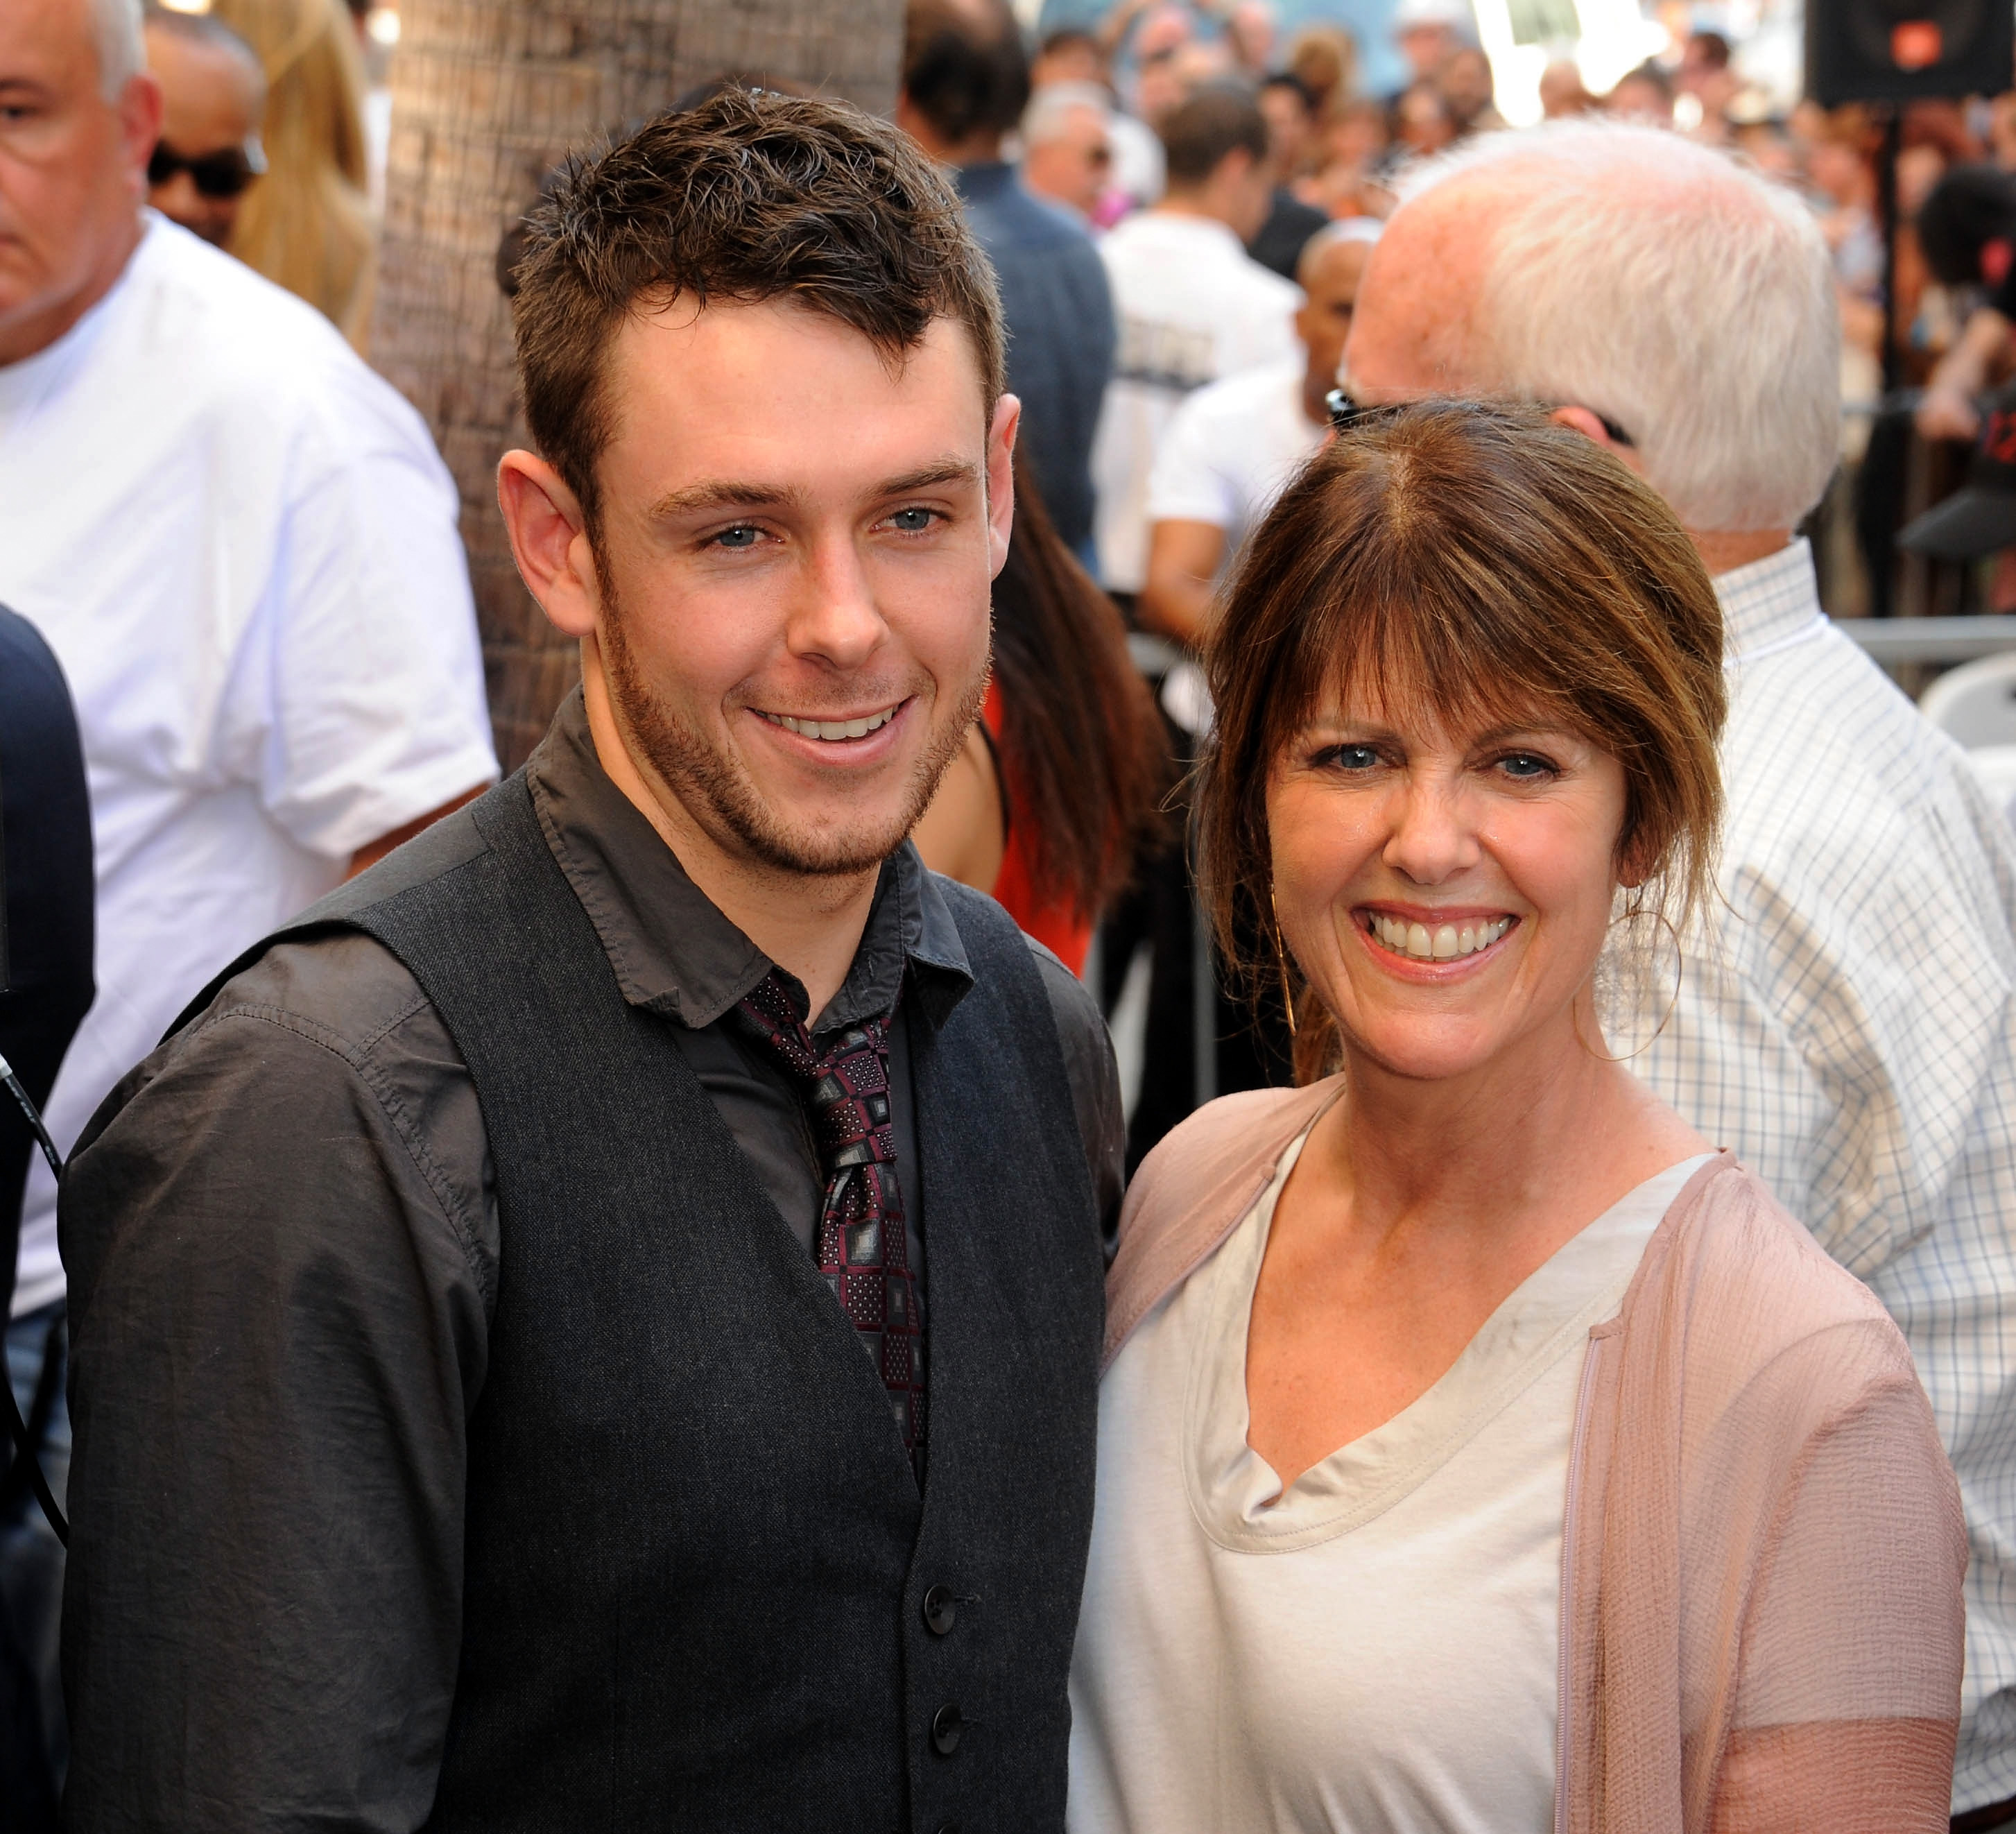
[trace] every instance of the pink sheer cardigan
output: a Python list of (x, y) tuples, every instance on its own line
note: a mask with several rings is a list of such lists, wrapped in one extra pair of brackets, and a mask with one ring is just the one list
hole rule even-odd
[[(1964, 1531), (1957, 1487), (1903, 1339), (1872, 1294), (1828, 1258), (1750, 1173), (1723, 1153), (1690, 1179), (1653, 1236), (1618, 1315), (1593, 1329), (1582, 1378), (1564, 1522), (1557, 1834), (1945, 1834), (1964, 1648)], [(1144, 1162), (1129, 1194), (1108, 1285), (1107, 1363), (1144, 1317), (1231, 1232), (1270, 1180), (1280, 1154), (1339, 1091), (1336, 1078), (1301, 1090), (1255, 1091), (1216, 1101), (1169, 1136)]]

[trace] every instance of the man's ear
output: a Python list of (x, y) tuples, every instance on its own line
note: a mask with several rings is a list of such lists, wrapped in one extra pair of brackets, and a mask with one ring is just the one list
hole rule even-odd
[(1021, 409), (1018, 398), (1005, 393), (996, 404), (987, 441), (987, 505), (989, 527), (990, 577), (998, 576), (1006, 561), (1012, 535), (1014, 505), (1013, 452)]
[(555, 627), (577, 640), (595, 634), (599, 613), (599, 581), (579, 501), (553, 468), (535, 453), (513, 449), (500, 459), (498, 474), (498, 497), (516, 563), (524, 583)]
[(117, 99), (117, 111), (122, 151), (137, 200), (144, 200), (147, 194), (146, 170), (160, 135), (164, 111), (164, 98), (159, 80), (151, 71), (142, 70), (128, 80)]
[(1569, 404), (1554, 408), (1548, 417), (1555, 423), (1571, 427), (1611, 452), (1637, 474), (1643, 475), (1642, 462), (1635, 448), (1616, 441), (1604, 426), (1600, 417), (1592, 410), (1579, 405)]

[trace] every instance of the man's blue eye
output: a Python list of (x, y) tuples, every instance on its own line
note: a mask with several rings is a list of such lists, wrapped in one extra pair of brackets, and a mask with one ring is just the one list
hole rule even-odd
[(719, 533), (715, 539), (717, 544), (726, 548), (741, 549), (754, 546), (759, 535), (759, 531), (751, 525), (737, 525)]
[(932, 511), (920, 508), (908, 508), (895, 512), (891, 521), (903, 532), (922, 532), (929, 528), (934, 519)]

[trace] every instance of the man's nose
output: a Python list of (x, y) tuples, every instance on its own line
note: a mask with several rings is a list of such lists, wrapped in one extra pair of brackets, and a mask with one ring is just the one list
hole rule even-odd
[(787, 643), (794, 655), (823, 661), (837, 669), (850, 669), (863, 665), (887, 637), (887, 631), (861, 554), (851, 539), (836, 538), (815, 543), (801, 582), (787, 629)]
[(163, 184), (152, 189), (149, 201), (154, 207), (173, 221), (186, 227), (203, 221), (206, 214), (205, 202), (195, 186), (192, 176), (185, 171), (178, 171)]

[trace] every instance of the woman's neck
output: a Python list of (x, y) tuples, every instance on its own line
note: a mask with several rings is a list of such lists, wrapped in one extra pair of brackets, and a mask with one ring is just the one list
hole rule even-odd
[(1706, 1144), (1626, 1068), (1601, 1055), (1602, 1037), (1587, 1000), (1568, 1017), (1465, 1076), (1429, 1080), (1399, 1075), (1363, 1054), (1347, 1051), (1346, 1091), (1310, 1142), (1326, 1172), (1348, 1190), (1355, 1232), (1502, 1230), (1507, 1218), (1537, 1209), (1555, 1219), (1589, 1220), (1640, 1181)]

